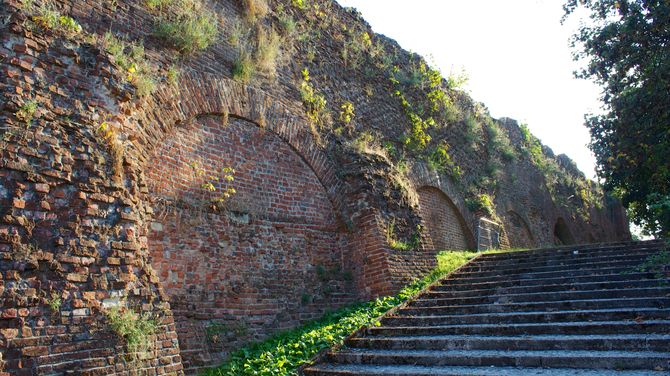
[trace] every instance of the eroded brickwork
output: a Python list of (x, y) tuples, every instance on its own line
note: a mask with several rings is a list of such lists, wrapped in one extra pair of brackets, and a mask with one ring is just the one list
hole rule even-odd
[[(224, 358), (227, 352), (251, 340), (259, 340), (278, 330), (290, 328), (321, 315), (324, 311), (354, 301), (356, 294), (353, 286), (347, 235), (323, 187), (312, 170), (290, 146), (276, 135), (245, 120), (230, 118), (226, 123), (221, 116), (211, 116), (198, 119), (179, 129), (159, 148), (147, 173), (150, 189), (158, 210), (149, 241), (151, 260), (169, 296), (176, 322), (185, 367), (193, 370)], [(221, 194), (224, 186), (231, 186), (236, 190), (222, 212), (207, 210), (211, 199)], [(226, 167), (235, 168), (234, 181), (226, 182), (222, 170)], [(210, 192), (202, 188), (203, 182), (213, 182), (218, 191)], [(203, 175), (194, 171), (194, 166), (207, 172)]]
[(435, 187), (422, 187), (417, 190), (419, 197), (421, 214), (428, 228), (434, 249), (439, 250), (457, 250), (474, 249), (473, 238), (463, 217), (450, 199), (445, 194)]

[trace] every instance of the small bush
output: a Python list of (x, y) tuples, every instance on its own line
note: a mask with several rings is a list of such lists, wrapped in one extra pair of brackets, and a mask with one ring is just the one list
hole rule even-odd
[(488, 194), (479, 194), (474, 197), (466, 199), (466, 204), (469, 209), (473, 211), (482, 211), (486, 214), (492, 217), (495, 217), (495, 209), (492, 196)]
[(170, 1), (163, 1), (159, 3), (170, 7), (170, 11), (159, 17), (154, 32), (159, 37), (164, 39), (170, 43), (181, 53), (187, 55), (205, 49), (211, 45), (216, 41), (219, 31), (219, 23), (215, 13), (208, 10), (198, 1), (195, 0), (191, 1), (184, 1), (177, 3)]
[(168, 83), (174, 86), (176, 86), (177, 85), (180, 74), (181, 74), (179, 70), (175, 65), (171, 65), (168, 69), (166, 73), (166, 79)]

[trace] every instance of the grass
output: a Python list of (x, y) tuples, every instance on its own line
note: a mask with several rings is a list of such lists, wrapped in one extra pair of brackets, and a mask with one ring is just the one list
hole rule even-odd
[(204, 7), (200, 1), (196, 0), (168, 1), (170, 0), (154, 0), (146, 4), (150, 9), (168, 7), (171, 11), (159, 16), (154, 33), (157, 36), (167, 41), (171, 44), (183, 55), (189, 55), (201, 50), (205, 49), (216, 42), (219, 32), (219, 22), (214, 12), (211, 11)]
[(253, 77), (255, 73), (255, 65), (250, 53), (245, 49), (241, 48), (237, 59), (233, 62), (232, 73), (233, 79), (246, 83), (250, 82)]
[(263, 28), (259, 28), (257, 35), (257, 48), (255, 56), (256, 67), (258, 71), (260, 71), (271, 77), (276, 76), (276, 65), (280, 50), (281, 39), (278, 33), (273, 29), (267, 30)]
[(269, 6), (266, 0), (243, 0), (245, 18), (248, 23), (253, 23), (265, 17), (269, 12)]
[(411, 298), (432, 283), (461, 266), (474, 257), (477, 253), (462, 251), (444, 251), (437, 256), (437, 267), (429, 274), (405, 287), (396, 295), (382, 298), (340, 309), (325, 315), (320, 319), (308, 323), (298, 328), (277, 334), (262, 342), (247, 346), (233, 353), (227, 362), (218, 367), (205, 371), (202, 375), (213, 376), (256, 375), (297, 375), (297, 368), (306, 363), (320, 351), (343, 343), (344, 339), (354, 331), (364, 326), (378, 325), (377, 319), (387, 311)]

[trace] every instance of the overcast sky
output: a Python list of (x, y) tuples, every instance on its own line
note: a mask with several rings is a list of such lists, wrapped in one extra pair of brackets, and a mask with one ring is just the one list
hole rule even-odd
[(437, 67), (446, 75), (464, 68), (470, 77), (466, 88), (475, 100), (482, 102), (488, 107), (493, 117), (510, 117), (527, 123), (533, 133), (558, 154), (564, 153), (570, 156), (589, 177), (594, 177), (594, 157), (587, 147), (589, 140), (588, 130), (584, 126), (584, 113), (598, 111), (600, 89), (589, 81), (574, 79), (572, 72), (579, 66), (572, 59), (569, 38), (578, 26), (578, 17), (571, 17), (564, 26), (560, 22), (563, 1), (558, 0), (337, 0), (341, 5), (357, 7), (375, 31), (397, 40), (403, 48), (416, 52), (428, 58), (432, 56)]

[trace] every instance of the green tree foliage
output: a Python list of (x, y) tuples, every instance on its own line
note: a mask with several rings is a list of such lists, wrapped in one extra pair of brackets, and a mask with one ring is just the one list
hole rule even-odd
[(565, 18), (581, 7), (590, 12), (591, 23), (581, 26), (572, 43), (577, 50), (575, 58), (587, 62), (585, 68), (575, 74), (579, 77), (591, 79), (603, 87), (604, 115), (588, 115), (586, 121), (591, 133), (591, 147), (597, 158), (597, 173), (605, 182), (605, 188), (618, 194), (637, 224), (642, 225), (647, 232), (659, 236), (670, 236), (670, 2), (666, 0), (568, 0), (564, 6)]

